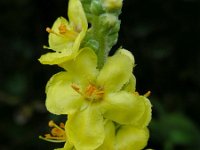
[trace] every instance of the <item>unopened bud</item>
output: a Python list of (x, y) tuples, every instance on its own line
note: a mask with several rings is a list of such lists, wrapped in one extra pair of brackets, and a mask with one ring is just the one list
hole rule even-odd
[(112, 10), (117, 9), (121, 9), (122, 5), (122, 1), (124, 0), (102, 0), (103, 4), (103, 6), (105, 9)]

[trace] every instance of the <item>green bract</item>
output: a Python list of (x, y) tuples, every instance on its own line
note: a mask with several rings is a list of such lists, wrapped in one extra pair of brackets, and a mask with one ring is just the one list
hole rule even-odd
[[(100, 149), (104, 150), (108, 147), (117, 146), (119, 150), (122, 149), (124, 143), (126, 143), (126, 134), (130, 139), (127, 144), (129, 144), (125, 150), (133, 150), (132, 145), (134, 145), (136, 149), (145, 146), (148, 138), (148, 134), (145, 129), (149, 122), (151, 117), (151, 104), (147, 98), (134, 93), (131, 89), (135, 90), (135, 79), (132, 74), (132, 72), (134, 65), (134, 58), (129, 51), (122, 49), (118, 50), (113, 56), (107, 58), (107, 60), (101, 70), (97, 70), (97, 57), (93, 50), (87, 48), (83, 48), (77, 57), (65, 63), (60, 64), (63, 68), (67, 70), (56, 74), (49, 81), (46, 88), (47, 99), (46, 100), (46, 107), (51, 113), (58, 114), (68, 114), (68, 119), (66, 123), (67, 139), (77, 150), (91, 150)], [(125, 125), (120, 127), (115, 137), (109, 136), (115, 131), (113, 121), (120, 125)], [(121, 141), (122, 139), (122, 143), (117, 143)]]
[(69, 1), (68, 12), (69, 22), (64, 18), (63, 17), (59, 17), (54, 23), (51, 29), (47, 27), (47, 32), (49, 32), (49, 49), (51, 49), (55, 52), (50, 52), (41, 56), (38, 60), (43, 64), (51, 64), (49, 65), (55, 64), (59, 64), (66, 61), (74, 58), (78, 53), (81, 41), (82, 41), (86, 33), (88, 24), (87, 21), (84, 10), (83, 9), (80, 0), (71, 0)]

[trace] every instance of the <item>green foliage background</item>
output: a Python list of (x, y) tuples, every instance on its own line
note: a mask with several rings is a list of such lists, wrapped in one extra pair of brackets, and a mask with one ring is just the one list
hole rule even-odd
[[(137, 78), (137, 90), (142, 94), (149, 90), (153, 91), (150, 97), (153, 107), (153, 119), (150, 125), (151, 136), (149, 141), (148, 148), (153, 148), (159, 150), (195, 150), (200, 149), (200, 113), (199, 109), (200, 101), (200, 29), (200, 2), (197, 0), (168, 0), (164, 1), (154, 0), (147, 1), (143, 0), (124, 0), (124, 5), (121, 17), (122, 21), (118, 44), (113, 48), (115, 49), (121, 46), (132, 51), (135, 57), (137, 65), (134, 72)], [(42, 47), (43, 44), (48, 44), (45, 29), (47, 26), (51, 26), (55, 19), (60, 16), (67, 17), (67, 0), (1, 0), (0, 3), (0, 135), (0, 150), (30, 149), (28, 150), (52, 149), (63, 145), (48, 143), (37, 138), (48, 131), (47, 123), (51, 118), (58, 122), (66, 117), (62, 116), (57, 117), (48, 113), (45, 108), (45, 85), (49, 78), (55, 73), (59, 71), (56, 66), (45, 66), (40, 64), (37, 60), (45, 51)]]

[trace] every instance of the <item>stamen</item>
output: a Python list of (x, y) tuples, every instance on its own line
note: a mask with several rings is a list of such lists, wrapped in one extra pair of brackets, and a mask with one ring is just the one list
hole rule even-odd
[(85, 91), (84, 95), (86, 99), (93, 100), (91, 101), (96, 101), (102, 98), (102, 97), (104, 93), (105, 92), (101, 89), (98, 89), (95, 85), (89, 84)]
[(44, 137), (40, 136), (38, 137), (41, 139), (51, 142), (65, 142), (66, 140), (66, 133), (64, 129), (64, 123), (60, 123), (60, 126), (56, 125), (52, 120), (50, 121), (49, 122), (49, 127), (53, 127), (51, 131), (51, 134), (45, 134)]
[(81, 95), (82, 95), (84, 94), (80, 91), (80, 87), (76, 84), (72, 83), (74, 84), (71, 84), (71, 86), (75, 91)]
[(95, 85), (91, 84), (90, 84), (85, 88), (87, 89), (83, 91), (85, 92), (81, 92), (80, 87), (76, 84), (72, 83), (74, 84), (71, 84), (71, 87), (78, 93), (83, 96), (86, 100), (90, 100), (95, 101), (101, 99), (104, 93), (105, 92), (101, 89), (98, 89)]
[(39, 136), (39, 138), (46, 141), (51, 142), (57, 143), (66, 142), (66, 140), (62, 140), (54, 139), (50, 139), (45, 137)]
[(149, 97), (151, 93), (151, 91), (149, 91), (144, 94), (145, 97)]
[(74, 40), (78, 35), (78, 33), (72, 30), (68, 30), (66, 26), (67, 25), (62, 24), (58, 27), (59, 33), (56, 33), (55, 31), (48, 27), (46, 29), (47, 32), (63, 38), (66, 38), (70, 40)]
[(135, 94), (137, 96), (139, 96), (139, 92), (136, 91), (132, 93)]
[(52, 33), (52, 32), (51, 28), (47, 27), (46, 30), (48, 33)]
[(94, 92), (96, 89), (96, 87), (90, 84), (87, 88), (85, 94), (90, 97)]
[(53, 31), (51, 28), (47, 27), (46, 30), (48, 33), (51, 33), (61, 37), (63, 38), (65, 37), (61, 34), (59, 34)]
[(59, 33), (61, 34), (65, 34), (67, 31), (66, 25), (62, 24), (61, 24), (58, 29), (59, 29)]
[(61, 122), (60, 125), (60, 127), (64, 129), (65, 127), (64, 123)]
[(96, 95), (102, 96), (104, 93), (104, 91), (102, 90), (98, 91), (97, 90)]
[(48, 126), (50, 127), (54, 127), (56, 125), (53, 121), (52, 119), (50, 122), (49, 120)]

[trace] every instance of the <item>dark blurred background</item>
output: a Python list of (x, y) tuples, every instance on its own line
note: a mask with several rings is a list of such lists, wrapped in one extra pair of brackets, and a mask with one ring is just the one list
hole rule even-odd
[[(200, 99), (200, 4), (199, 0), (168, 0), (164, 1), (154, 0), (125, 0), (122, 14), (120, 17), (122, 20), (118, 43), (114, 48), (121, 46), (129, 50), (134, 54), (137, 66), (135, 68), (134, 73), (137, 78), (137, 90), (142, 94), (150, 90), (153, 92), (150, 98), (153, 105), (153, 119), (150, 125), (151, 136), (147, 148), (151, 148), (159, 150), (196, 150), (200, 149), (200, 113), (199, 109)], [(44, 106), (45, 100), (45, 85), (49, 78), (60, 70), (55, 66), (42, 65), (36, 60), (46, 51), (41, 47), (48, 44), (47, 38), (48, 34), (45, 32), (45, 28), (52, 25), (56, 18), (60, 16), (67, 17), (67, 0), (1, 0), (0, 3), (0, 150), (14, 150), (18, 149), (25, 150), (37, 150), (44, 149), (49, 150), (58, 147), (63, 147), (59, 144), (49, 143), (38, 139), (38, 136), (43, 134), (49, 131), (47, 124), (50, 119), (57, 121), (62, 120), (66, 116), (55, 116), (48, 113)]]

